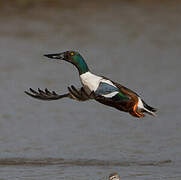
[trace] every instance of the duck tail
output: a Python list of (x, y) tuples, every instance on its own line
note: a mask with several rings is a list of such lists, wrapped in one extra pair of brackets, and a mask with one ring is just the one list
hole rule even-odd
[(143, 110), (147, 113), (153, 116), (156, 116), (156, 113), (154, 112), (157, 112), (157, 109), (152, 107), (147, 104), (142, 100), (144, 108)]

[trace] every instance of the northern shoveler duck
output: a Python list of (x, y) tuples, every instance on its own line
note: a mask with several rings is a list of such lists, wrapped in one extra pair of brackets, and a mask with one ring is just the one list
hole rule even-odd
[(116, 173), (111, 173), (109, 176), (109, 180), (120, 180), (120, 178), (118, 174)]
[(155, 116), (156, 109), (148, 105), (140, 98), (138, 94), (127, 88), (105, 77), (96, 75), (90, 72), (88, 67), (84, 59), (78, 52), (72, 51), (66, 51), (66, 52), (54, 54), (47, 54), (43, 56), (53, 59), (64, 60), (74, 65), (78, 69), (82, 86), (80, 89), (75, 88), (74, 86), (68, 87), (68, 93), (61, 95), (59, 95), (53, 91), (50, 91), (46, 88), (43, 92), (40, 88), (36, 91), (30, 88), (30, 92), (25, 91), (26, 94), (35, 98), (43, 100), (55, 100), (67, 97), (73, 99), (80, 101), (85, 101), (91, 99), (93, 99), (101, 103), (115, 108), (121, 111), (128, 112), (133, 116), (139, 118), (144, 117), (146, 113)]

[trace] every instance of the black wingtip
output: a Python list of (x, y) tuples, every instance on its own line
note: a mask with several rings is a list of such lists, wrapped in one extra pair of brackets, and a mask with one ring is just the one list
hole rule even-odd
[(159, 111), (158, 110), (157, 108), (153, 108), (152, 106), (152, 111), (155, 112)]
[(144, 107), (153, 112), (157, 112), (159, 110), (156, 108), (152, 107), (147, 104), (142, 100)]
[(32, 94), (27, 91), (25, 91), (23, 92), (29, 96), (34, 97)]
[(28, 92), (26, 91), (23, 92), (28, 95)]

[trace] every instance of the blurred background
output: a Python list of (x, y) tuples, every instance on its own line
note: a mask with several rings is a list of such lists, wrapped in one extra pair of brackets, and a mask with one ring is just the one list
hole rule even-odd
[[(51, 0), (0, 0), (0, 101), (0, 179), (41, 180), (75, 179), (84, 180), (106, 180), (111, 172), (118, 172), (123, 180), (155, 180), (160, 179), (181, 180), (181, 144), (180, 91), (181, 85), (180, 80), (181, 74), (180, 70), (181, 44), (181, 2), (166, 0), (119, 0), (111, 1), (105, 0), (95, 1), (69, 0), (65, 1)], [(70, 64), (64, 62), (52, 61), (44, 57), (42, 54), (62, 52), (67, 50), (78, 50), (86, 60), (92, 72), (111, 78), (135, 91), (149, 104), (159, 109), (157, 118), (148, 116), (141, 120), (136, 119), (128, 114), (116, 110), (92, 101), (82, 103), (66, 99), (58, 101), (44, 102), (33, 99), (24, 94), (24, 90), (31, 88), (47, 88), (61, 94), (67, 91), (67, 86), (73, 85), (81, 87), (77, 70)]]

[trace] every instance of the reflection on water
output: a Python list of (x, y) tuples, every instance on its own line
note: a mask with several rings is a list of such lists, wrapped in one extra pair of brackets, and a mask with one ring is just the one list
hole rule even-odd
[[(1, 84), (0, 93), (1, 100), (0, 107), (0, 178), (8, 179), (41, 179), (45, 180), (54, 179), (92, 179), (106, 179), (111, 172), (118, 172), (123, 180), (168, 179), (181, 180), (180, 165), (181, 140), (180, 101), (180, 85), (178, 77), (180, 77), (181, 38), (180, 34), (181, 26), (180, 22), (181, 12), (180, 2), (167, 1), (166, 3), (155, 1), (144, 2), (120, 1), (113, 2), (109, 1), (92, 2), (92, 0), (69, 6), (65, 5), (61, 8), (36, 7), (14, 12), (9, 6), (0, 17), (0, 80)], [(47, 88), (61, 94), (67, 91), (66, 87), (72, 84), (80, 88), (79, 75), (72, 66), (64, 62), (50, 61), (43, 57), (43, 54), (64, 51), (70, 49), (79, 50), (87, 61), (91, 70), (97, 74), (101, 74), (125, 85), (137, 92), (148, 102), (159, 109), (158, 118), (148, 116), (143, 120), (137, 120), (125, 113), (117, 111), (92, 101), (82, 103), (64, 99), (60, 101), (44, 102), (32, 99), (23, 93), (29, 88)]]

